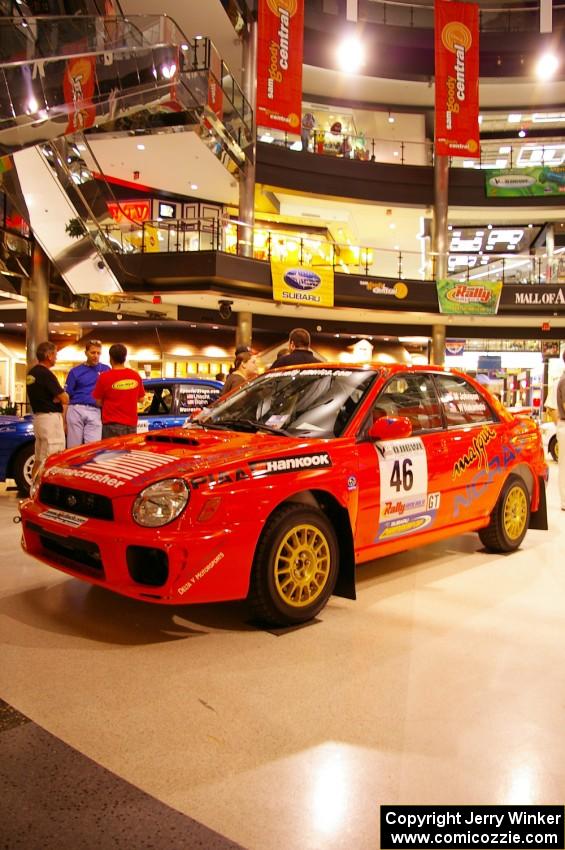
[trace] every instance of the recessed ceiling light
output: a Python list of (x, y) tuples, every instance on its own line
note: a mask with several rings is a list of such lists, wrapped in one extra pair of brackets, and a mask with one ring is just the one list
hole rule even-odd
[(198, 189), (198, 185), (193, 183), (190, 186), (191, 190), (196, 190)]
[(559, 66), (559, 61), (556, 55), (549, 52), (542, 55), (536, 64), (536, 74), (539, 80), (547, 80), (553, 77)]
[(145, 145), (141, 143), (138, 143), (137, 145), (137, 149), (141, 151), (144, 150), (145, 150)]

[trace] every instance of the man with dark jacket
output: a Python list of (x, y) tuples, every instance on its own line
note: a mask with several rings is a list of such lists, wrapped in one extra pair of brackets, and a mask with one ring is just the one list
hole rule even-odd
[(43, 460), (50, 455), (65, 450), (65, 439), (63, 409), (68, 403), (69, 397), (51, 370), (55, 365), (57, 357), (57, 350), (54, 343), (46, 341), (39, 344), (36, 351), (37, 363), (27, 373), (26, 381), (29, 400), (33, 413), (33, 419), (35, 439), (35, 457), (31, 478), (35, 477)]
[(283, 366), (287, 366), (321, 362), (310, 349), (311, 340), (309, 332), (302, 328), (294, 328), (289, 335), (289, 345), (290, 353), (277, 357), (270, 368), (278, 368)]

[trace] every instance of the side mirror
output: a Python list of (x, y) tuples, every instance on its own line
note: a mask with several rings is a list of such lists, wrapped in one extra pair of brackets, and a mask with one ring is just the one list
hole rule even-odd
[(412, 432), (412, 425), (409, 419), (405, 417), (392, 417), (382, 416), (373, 423), (368, 432), (368, 437), (372, 440), (381, 441), (406, 438), (411, 436)]

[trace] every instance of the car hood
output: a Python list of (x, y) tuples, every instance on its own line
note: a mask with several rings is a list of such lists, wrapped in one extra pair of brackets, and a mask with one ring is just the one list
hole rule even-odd
[[(261, 461), (282, 460), (286, 457), (324, 452), (324, 440), (305, 440), (261, 433), (246, 433), (206, 430), (199, 428), (174, 428), (108, 440), (64, 452), (50, 459), (42, 481), (100, 493), (126, 495), (164, 478), (185, 476), (189, 478), (217, 473), (230, 468), (248, 468), (250, 462), (256, 467)], [(329, 465), (329, 461), (324, 458), (315, 462), (322, 466)]]
[(25, 431), (30, 430), (33, 426), (33, 420), (31, 415), (27, 415), (26, 417), (22, 417), (15, 415), (2, 415), (0, 418), (0, 432), (8, 430), (9, 431)]

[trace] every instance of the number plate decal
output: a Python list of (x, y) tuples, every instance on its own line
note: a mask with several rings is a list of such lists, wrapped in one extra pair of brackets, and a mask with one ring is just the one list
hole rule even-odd
[(375, 444), (378, 461), (380, 480), (380, 495), (378, 528), (376, 540), (385, 540), (419, 531), (432, 523), (439, 506), (440, 498), (439, 493), (428, 494), (428, 474), (427, 457), (424, 445), (420, 438), (412, 437), (407, 439), (388, 441)]

